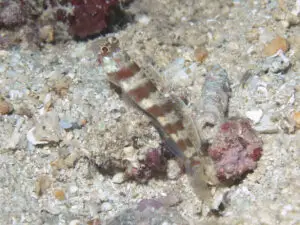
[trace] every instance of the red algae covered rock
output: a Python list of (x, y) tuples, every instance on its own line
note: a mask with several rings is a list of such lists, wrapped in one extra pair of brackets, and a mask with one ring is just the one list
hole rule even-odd
[(3, 29), (6, 39), (0, 37), (0, 46), (7, 48), (19, 44), (20, 41), (29, 43), (33, 46), (42, 46), (46, 43), (55, 43), (62, 41), (70, 40), (71, 38), (82, 39), (103, 33), (108, 32), (125, 24), (129, 18), (125, 12), (121, 8), (118, 0), (41, 0), (37, 1), (13, 0), (2, 0), (0, 3), (0, 27), (5, 29)]
[(231, 119), (227, 121), (221, 125), (217, 134), (212, 144), (208, 149), (208, 153), (215, 163), (217, 174), (218, 179), (222, 182), (229, 181), (234, 181), (239, 179), (249, 172), (254, 170), (257, 166), (257, 162), (260, 158), (262, 153), (262, 143), (261, 139), (257, 136), (255, 132), (252, 128), (248, 120), (238, 118), (240, 119)]
[(108, 16), (110, 12), (111, 7), (117, 4), (119, 0), (84, 0), (86, 1), (78, 0), (72, 0), (71, 2), (74, 7), (73, 15), (70, 18), (70, 33), (81, 38), (91, 35), (99, 33), (107, 27), (107, 22)]

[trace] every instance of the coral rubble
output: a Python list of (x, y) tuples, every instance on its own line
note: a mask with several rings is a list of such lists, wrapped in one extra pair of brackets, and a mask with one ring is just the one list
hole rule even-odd
[(216, 169), (217, 171), (217, 175), (220, 181), (232, 181), (237, 180), (247, 173), (255, 169), (257, 165), (257, 162), (261, 156), (262, 152), (262, 143), (261, 139), (257, 136), (255, 132), (252, 128), (248, 120), (242, 119), (231, 119), (221, 125), (215, 138), (214, 139), (213, 143), (208, 150), (210, 157), (214, 160)]

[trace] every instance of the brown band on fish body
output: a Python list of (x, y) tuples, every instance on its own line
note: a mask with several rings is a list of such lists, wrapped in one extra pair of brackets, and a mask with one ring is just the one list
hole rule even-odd
[(186, 140), (183, 140), (181, 139), (176, 142), (176, 143), (182, 151), (183, 151), (187, 150), (188, 146)]
[[(195, 149), (194, 145), (191, 145), (191, 140), (189, 139), (185, 139), (187, 140), (184, 140), (186, 148), (181, 151), (183, 151), (186, 158), (190, 160), (194, 158), (195, 155), (196, 157), (195, 153)], [(176, 144), (178, 144), (177, 141)]]
[(116, 72), (116, 79), (120, 81), (123, 80), (127, 79), (134, 76), (134, 75), (140, 71), (140, 70), (139, 66), (135, 63), (131, 63), (128, 67), (124, 67), (120, 69), (120, 70)]
[(137, 102), (141, 102), (140, 101), (149, 97), (151, 92), (155, 92), (157, 90), (154, 84), (149, 80), (149, 81), (145, 83), (145, 84), (141, 86), (136, 88), (137, 89), (130, 90), (127, 94), (131, 97)]
[(184, 130), (184, 128), (183, 124), (181, 120), (177, 121), (176, 123), (172, 124), (167, 124), (167, 125), (163, 127), (165, 131), (169, 134), (173, 134), (178, 132), (176, 131), (183, 130)]
[(167, 101), (167, 102), (161, 105), (155, 105), (147, 109), (147, 112), (153, 116), (155, 117), (159, 117), (164, 115), (170, 112), (174, 109), (174, 103), (171, 101)]

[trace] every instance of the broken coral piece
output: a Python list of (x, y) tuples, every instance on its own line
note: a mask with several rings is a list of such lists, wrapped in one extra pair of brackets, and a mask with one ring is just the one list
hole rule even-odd
[(194, 54), (196, 61), (200, 62), (201, 63), (205, 62), (204, 61), (208, 56), (208, 52), (205, 47), (201, 46), (199, 47), (197, 47), (194, 52)]
[(58, 200), (61, 201), (65, 200), (65, 193), (63, 189), (55, 189), (53, 192), (54, 197)]
[(13, 106), (3, 98), (0, 95), (0, 115), (5, 115), (11, 113), (13, 110)]
[(289, 43), (288, 42), (285, 38), (278, 36), (277, 37), (273, 39), (273, 40), (266, 44), (263, 50), (264, 54), (267, 56), (271, 56), (275, 54), (281, 49), (284, 53), (288, 51), (289, 47)]
[(27, 140), (33, 145), (42, 145), (52, 143), (58, 143), (62, 138), (62, 131), (60, 127), (59, 126), (59, 120), (58, 115), (54, 112), (50, 111), (52, 112), (48, 112), (39, 118), (39, 122), (36, 125), (36, 126), (30, 129), (27, 134)]
[(197, 126), (200, 134), (201, 140), (205, 143), (211, 143), (211, 142), (217, 131), (218, 126), (224, 121), (226, 111), (227, 111), (229, 95), (230, 95), (230, 88), (228, 76), (225, 70), (218, 65), (215, 65), (206, 76), (204, 84), (202, 90), (200, 102), (197, 106), (197, 110), (199, 113), (197, 120)]
[(38, 178), (37, 179), (35, 183), (35, 192), (37, 196), (41, 196), (46, 192), (48, 188), (50, 188), (51, 185), (53, 181), (52, 180), (48, 175), (42, 175)]
[(300, 126), (300, 112), (295, 112), (293, 117), (296, 124), (296, 126), (299, 130)]

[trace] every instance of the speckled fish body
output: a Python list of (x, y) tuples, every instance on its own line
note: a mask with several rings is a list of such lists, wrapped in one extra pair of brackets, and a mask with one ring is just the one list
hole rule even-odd
[[(102, 47), (99, 57), (99, 60), (102, 68), (108, 76), (109, 81), (121, 88), (122, 92), (126, 94), (138, 107), (141, 110), (152, 119), (158, 131), (162, 131), (163, 135), (162, 136), (170, 149), (179, 160), (183, 162), (191, 182), (198, 196), (203, 199), (210, 195), (210, 190), (208, 187), (207, 183), (216, 183), (210, 181), (211, 174), (215, 175), (213, 169), (210, 158), (206, 157), (196, 157), (197, 150), (191, 139), (190, 133), (187, 127), (185, 127), (183, 116), (178, 109), (176, 100), (167, 97), (159, 91), (156, 85), (138, 65), (133, 61), (130, 58), (126, 52), (120, 50), (117, 42), (112, 42)], [(213, 173), (207, 174), (208, 171)]]
[(174, 101), (168, 97), (165, 97), (158, 89), (156, 85), (136, 63), (131, 60), (127, 53), (120, 51), (116, 44), (111, 46), (102, 48), (102, 56), (101, 54), (102, 67), (107, 74), (110, 81), (121, 88), (122, 92), (126, 94), (141, 110), (151, 117), (155, 124), (157, 124), (165, 134), (166, 138), (170, 138), (182, 152), (176, 152), (176, 155), (183, 156), (191, 156), (195, 151), (194, 147), (183, 124), (182, 116), (178, 112)]

